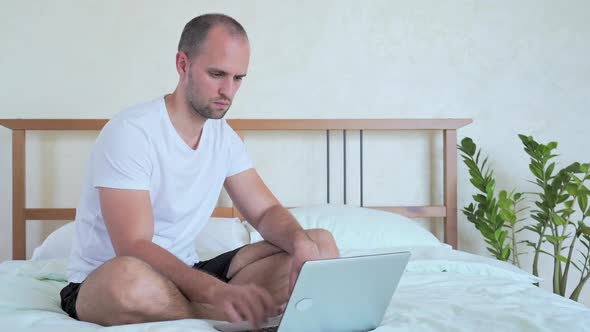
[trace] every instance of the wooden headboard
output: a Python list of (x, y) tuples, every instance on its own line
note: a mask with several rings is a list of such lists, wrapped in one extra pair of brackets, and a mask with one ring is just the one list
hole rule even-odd
[[(457, 129), (471, 123), (472, 119), (228, 119), (228, 123), (241, 137), (243, 131), (326, 131), (327, 149), (329, 149), (329, 131), (342, 131), (345, 140), (347, 130), (360, 131), (361, 146), (361, 206), (362, 202), (362, 139), (363, 131), (384, 130), (442, 130), (443, 140), (443, 194), (444, 200), (442, 206), (364, 206), (370, 208), (394, 212), (413, 218), (434, 217), (442, 217), (444, 222), (444, 241), (457, 249)], [(26, 208), (26, 159), (26, 131), (58, 130), (75, 131), (99, 131), (109, 119), (0, 119), (0, 125), (12, 130), (12, 193), (13, 205), (12, 240), (13, 244), (12, 255), (15, 260), (26, 259), (26, 220), (75, 220), (75, 208)], [(238, 210), (233, 207), (215, 209), (213, 216), (224, 217), (241, 217)]]

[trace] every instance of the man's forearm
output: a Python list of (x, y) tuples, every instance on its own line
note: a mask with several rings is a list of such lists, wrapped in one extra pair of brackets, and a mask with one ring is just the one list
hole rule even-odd
[(297, 221), (291, 214), (290, 212), (280, 205), (275, 205), (267, 210), (256, 224), (255, 226), (265, 240), (277, 246), (291, 254), (294, 252), (294, 245), (296, 241), (305, 240), (311, 240)]
[(206, 303), (210, 303), (210, 292), (214, 287), (223, 286), (223, 282), (208, 274), (194, 269), (183, 262), (175, 256), (166, 250), (150, 241), (140, 241), (126, 250), (125, 255), (133, 256), (144, 261), (165, 277), (172, 281), (181, 292), (192, 302)]

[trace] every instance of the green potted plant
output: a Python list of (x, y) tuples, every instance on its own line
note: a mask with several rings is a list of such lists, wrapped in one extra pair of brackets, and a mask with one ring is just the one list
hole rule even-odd
[[(568, 298), (576, 301), (585, 284), (590, 278), (590, 228), (585, 223), (586, 218), (590, 216), (590, 208), (588, 202), (590, 192), (585, 184), (590, 178), (590, 164), (576, 162), (556, 172), (556, 163), (552, 161), (557, 155), (553, 154), (558, 145), (555, 141), (541, 145), (530, 136), (518, 135), (524, 146), (524, 150), (530, 157), (529, 169), (534, 177), (533, 183), (538, 187), (538, 191), (526, 194), (534, 197), (534, 208), (530, 210), (531, 222), (521, 228), (516, 226), (525, 219), (518, 216), (527, 208), (518, 208), (524, 200), (524, 193), (513, 190), (509, 193), (503, 190), (496, 193), (495, 181), (492, 170), (486, 165), (488, 159), (480, 159), (481, 152), (470, 137), (463, 139), (458, 147), (462, 153), (461, 157), (468, 168), (471, 182), (478, 191), (473, 197), (474, 201), (462, 210), (468, 219), (481, 233), (488, 245), (488, 250), (498, 259), (511, 262), (520, 267), (518, 247), (518, 243), (524, 243), (534, 250), (532, 271), (535, 276), (539, 276), (538, 265), (540, 253), (553, 257), (553, 292), (565, 297), (570, 268), (573, 267), (580, 271), (580, 279)], [(523, 231), (533, 232), (536, 236), (537, 241), (516, 241), (517, 234)]]

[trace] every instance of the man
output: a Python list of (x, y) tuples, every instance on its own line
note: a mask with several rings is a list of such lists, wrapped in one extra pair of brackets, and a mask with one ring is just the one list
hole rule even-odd
[[(241, 140), (223, 119), (247, 71), (249, 60), (249, 42), (243, 27), (232, 18), (219, 14), (208, 14), (194, 18), (184, 28), (175, 59), (179, 82), (173, 93), (117, 114), (102, 130), (92, 150), (86, 182), (76, 216), (76, 238), (68, 266), (69, 285), (61, 291), (62, 307), (71, 317), (103, 325), (111, 325), (191, 318), (202, 318), (235, 321), (248, 320), (258, 327), (266, 318), (278, 314), (287, 300), (303, 261), (339, 256), (338, 250), (330, 233), (323, 230), (303, 230), (290, 213), (283, 208), (252, 167)], [(223, 185), (237, 208), (266, 240), (240, 248), (200, 263), (193, 245), (194, 239), (213, 211)]]

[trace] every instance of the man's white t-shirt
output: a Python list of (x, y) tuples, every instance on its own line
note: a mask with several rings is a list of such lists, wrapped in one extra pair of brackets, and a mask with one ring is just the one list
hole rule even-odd
[(154, 235), (152, 241), (170, 252), (187, 264), (191, 265), (199, 261), (194, 245), (194, 239), (210, 217), (215, 206), (226, 178), (253, 167), (244, 145), (239, 137), (224, 120), (206, 120), (197, 149), (193, 150), (183, 141), (173, 126), (165, 106), (164, 97), (138, 105), (119, 113), (106, 124), (97, 138), (90, 157), (86, 179), (76, 215), (76, 234), (67, 270), (68, 281), (80, 283), (95, 269), (116, 255), (102, 217), (97, 187), (140, 190), (149, 190), (154, 220)]

